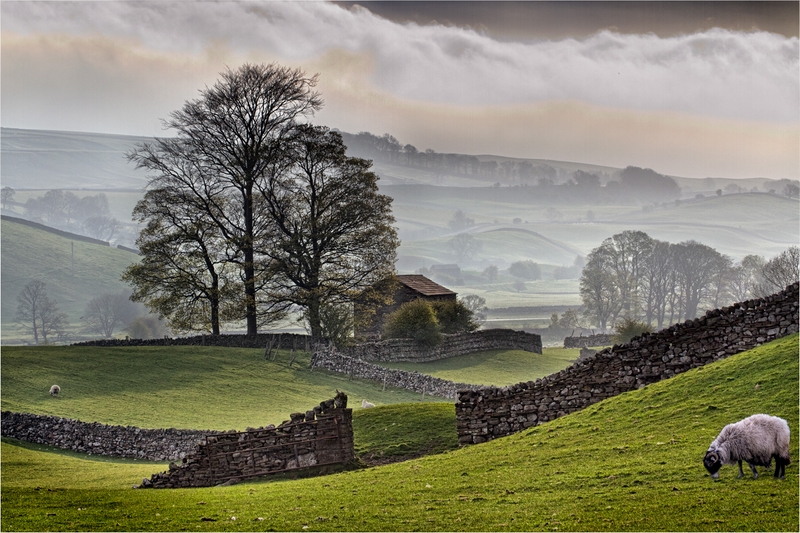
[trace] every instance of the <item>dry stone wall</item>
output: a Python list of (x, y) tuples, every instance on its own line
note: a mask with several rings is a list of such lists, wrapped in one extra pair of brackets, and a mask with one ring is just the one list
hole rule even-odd
[(88, 341), (73, 344), (73, 346), (99, 346), (106, 347), (129, 346), (217, 346), (224, 347), (257, 348), (265, 349), (271, 345), (275, 349), (293, 349), (309, 351), (311, 347), (311, 336), (305, 335), (282, 333), (263, 333), (252, 336), (242, 335), (200, 335), (188, 337), (170, 337), (158, 339), (104, 339)]
[(479, 443), (517, 432), (578, 410), (605, 399), (673, 376), (684, 371), (713, 362), (798, 331), (798, 283), (779, 293), (765, 298), (738, 303), (726, 308), (709, 311), (705, 316), (674, 325), (656, 333), (643, 335), (624, 345), (616, 345), (580, 360), (571, 366), (555, 374), (537, 380), (502, 388), (493, 387), (460, 391), (456, 405), (457, 426), (460, 445)]
[(266, 475), (294, 470), (347, 465), (355, 460), (351, 409), (347, 409), (347, 395), (338, 392), (336, 397), (322, 402), (309, 411), (290, 414), (290, 419), (280, 425), (229, 432), (167, 429), (145, 429), (83, 422), (71, 419), (24, 413), (2, 412), (2, 436), (91, 454), (159, 461), (170, 460), (169, 470), (142, 480), (141, 488), (163, 488), (211, 486)]
[(334, 347), (327, 347), (319, 350), (313, 354), (310, 363), (311, 369), (320, 368), (336, 372), (347, 374), (352, 377), (357, 377), (381, 382), (386, 386), (402, 388), (424, 394), (452, 399), (456, 398), (459, 390), (464, 390), (477, 387), (474, 385), (457, 383), (417, 372), (411, 372), (395, 369), (391, 369), (337, 352)]
[(341, 353), (347, 356), (367, 361), (400, 362), (427, 362), (481, 351), (501, 349), (517, 349), (542, 354), (541, 336), (534, 334), (507, 329), (488, 329), (469, 333), (445, 335), (441, 344), (432, 348), (420, 347), (413, 339), (391, 339), (375, 342), (364, 343), (342, 349)]
[(613, 339), (611, 334), (595, 334), (594, 335), (584, 336), (578, 336), (566, 337), (564, 340), (564, 348), (577, 348), (588, 347), (607, 346), (613, 344)]
[(129, 426), (107, 425), (95, 422), (91, 423), (60, 417), (2, 411), (2, 436), (70, 450), (82, 453), (157, 461), (179, 460), (193, 452), (198, 444), (208, 436), (219, 432), (214, 431), (171, 429), (146, 429)]
[(140, 488), (170, 488), (205, 487), (231, 483), (246, 479), (301, 469), (328, 467), (352, 463), (355, 459), (352, 424), (352, 410), (346, 407), (346, 395), (344, 403), (340, 403), (338, 394), (336, 399), (323, 402), (318, 407), (303, 413), (291, 414), (291, 420), (276, 427), (250, 429), (245, 432), (231, 432), (207, 436), (205, 442), (198, 445), (195, 452), (183, 458), (179, 464), (170, 463), (168, 471), (155, 474), (149, 479), (144, 479)]

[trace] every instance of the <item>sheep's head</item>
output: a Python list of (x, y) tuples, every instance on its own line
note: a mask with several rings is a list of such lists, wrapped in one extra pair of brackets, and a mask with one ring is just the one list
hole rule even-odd
[(712, 479), (717, 479), (719, 476), (719, 471), (722, 465), (722, 461), (717, 451), (708, 451), (705, 456), (703, 460), (704, 465), (707, 470), (711, 475)]

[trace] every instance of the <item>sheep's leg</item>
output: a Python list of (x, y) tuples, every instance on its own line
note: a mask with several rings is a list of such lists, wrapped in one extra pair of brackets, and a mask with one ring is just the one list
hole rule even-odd
[(748, 466), (749, 466), (753, 474), (753, 478), (756, 479), (758, 478), (758, 474), (756, 468), (753, 464), (748, 462)]
[(738, 461), (738, 465), (739, 473), (738, 478), (742, 478), (744, 476), (742, 468), (742, 460), (740, 460)]
[(779, 479), (783, 479), (785, 476), (785, 468), (786, 464), (781, 458), (776, 458), (776, 465), (774, 474), (774, 478)]

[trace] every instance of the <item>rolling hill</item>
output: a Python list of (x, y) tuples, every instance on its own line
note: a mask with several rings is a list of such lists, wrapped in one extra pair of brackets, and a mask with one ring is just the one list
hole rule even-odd
[(67, 314), (70, 322), (76, 327), (88, 301), (101, 294), (122, 292), (130, 288), (119, 279), (123, 269), (139, 260), (136, 254), (107, 246), (77, 240), (4, 219), (0, 231), (2, 251), (2, 333), (4, 342), (13, 342), (20, 339), (19, 333), (14, 326), (16, 319), (17, 296), (23, 287), (32, 280), (45, 281), (48, 298), (56, 301), (61, 311)]
[(150, 140), (145, 137), (92, 133), (2, 128), (0, 135), (0, 147), (2, 154), (0, 168), (3, 178), (3, 186), (20, 189), (140, 189), (146, 185), (146, 180), (143, 172), (135, 170), (134, 165), (128, 163), (124, 155), (138, 143)]
[[(185, 490), (130, 490), (130, 486), (167, 465), (90, 457), (4, 440), (2, 446), (2, 516), (5, 530), (33, 530), (368, 531), (798, 531), (798, 438), (791, 440), (792, 463), (787, 469), (785, 480), (774, 480), (763, 467), (759, 478), (736, 479), (735, 467), (724, 466), (719, 481), (713, 482), (701, 464), (705, 450), (724, 425), (760, 411), (786, 418), (794, 436), (798, 431), (798, 335), (794, 335), (599, 403), (583, 410), (505, 438), (407, 462), (308, 479), (252, 481), (233, 486)], [(406, 420), (428, 416), (425, 403), (390, 412), (360, 412), (359, 424), (366, 429), (362, 449), (373, 446), (392, 425), (402, 424), (406, 431), (422, 430)], [(239, 395), (235, 387), (226, 387), (223, 374), (213, 402), (218, 406)], [(208, 411), (206, 402), (182, 405), (188, 411)], [(129, 402), (119, 416), (132, 413)]]

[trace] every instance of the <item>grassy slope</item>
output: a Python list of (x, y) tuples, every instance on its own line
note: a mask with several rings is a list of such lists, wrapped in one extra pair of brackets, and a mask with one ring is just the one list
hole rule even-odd
[[(242, 429), (285, 421), (291, 412), (304, 411), (333, 396), (337, 388), (347, 392), (353, 405), (359, 404), (363, 398), (378, 404), (422, 401), (422, 396), (402, 389), (388, 389), (384, 393), (380, 384), (320, 370), (308, 371), (308, 355), (299, 356), (292, 367), (288, 368), (289, 354), (282, 350), (275, 361), (264, 361), (263, 350), (202, 347), (181, 347), (113, 348), (62, 346), (58, 347), (4, 347), (2, 355), (2, 407), (6, 410), (65, 416), (82, 420), (143, 427), (166, 427), (212, 429)], [(49, 396), (49, 387), (55, 383), (62, 387), (62, 395), (56, 399)]]
[[(520, 260), (533, 259), (538, 262), (559, 265), (571, 265), (577, 255), (580, 255), (581, 251), (564, 243), (549, 240), (534, 232), (519, 228), (509, 228), (502, 230), (496, 230), (477, 233), (472, 233), (473, 238), (481, 245), (481, 251), (477, 253), (481, 258), (491, 261), (503, 260), (509, 262)], [(428, 265), (435, 261), (457, 263), (457, 256), (452, 252), (449, 244), (453, 237), (447, 236), (433, 239), (408, 243), (401, 246), (400, 253), (425, 259)]]
[(391, 368), (397, 368), (410, 371), (416, 371), (457, 382), (500, 386), (504, 386), (526, 381), (530, 381), (556, 372), (566, 367), (580, 355), (580, 349), (544, 348), (541, 355), (519, 350), (498, 350), (476, 353), (425, 363), (380, 363)]
[(164, 465), (82, 459), (69, 454), (37, 451), (3, 442), (2, 513), (4, 530), (308, 530), (347, 531), (409, 530), (720, 531), (798, 531), (798, 439), (792, 439), (791, 452), (796, 461), (787, 468), (787, 479), (779, 482), (768, 477), (736, 479), (734, 467), (724, 467), (720, 481), (712, 482), (701, 465), (702, 454), (723, 425), (759, 411), (786, 417), (794, 436), (798, 433), (798, 336), (788, 338), (595, 405), (580, 412), (503, 439), (405, 463), (304, 480), (251, 482), (231, 487), (186, 490), (132, 491), (127, 487)]
[(18, 294), (25, 284), (35, 279), (46, 282), (47, 295), (56, 302), (61, 310), (68, 314), (70, 322), (77, 323), (90, 299), (101, 294), (120, 292), (129, 288), (119, 278), (125, 268), (138, 260), (138, 255), (106, 246), (74, 241), (74, 275), (72, 269), (72, 240), (41, 230), (3, 220), (1, 229), (2, 237), (2, 320), (4, 338), (15, 321)]

